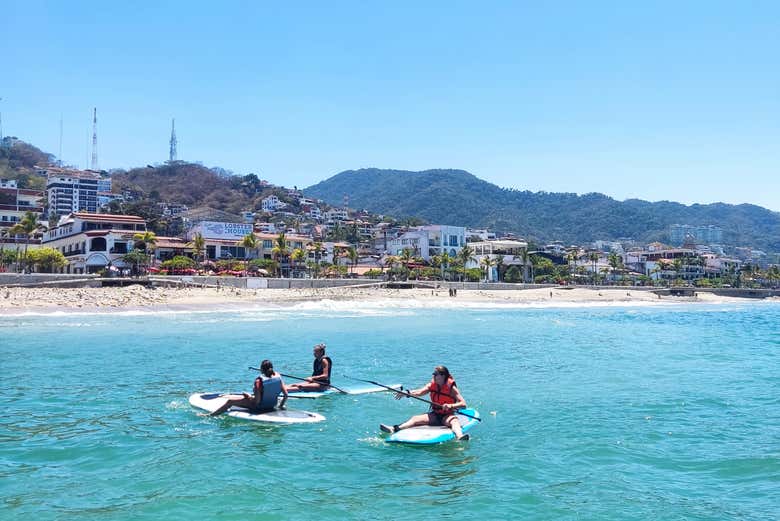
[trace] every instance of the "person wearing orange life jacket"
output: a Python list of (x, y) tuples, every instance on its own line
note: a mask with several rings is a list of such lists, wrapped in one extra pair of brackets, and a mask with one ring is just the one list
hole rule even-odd
[(455, 411), (466, 407), (466, 403), (448, 369), (441, 364), (435, 368), (430, 382), (419, 389), (398, 392), (395, 396), (396, 399), (412, 396), (417, 397), (430, 394), (430, 401), (434, 403), (428, 413), (414, 416), (401, 424), (392, 425), (380, 424), (380, 429), (389, 433), (394, 433), (400, 430), (421, 425), (446, 426), (452, 430), (458, 440), (468, 440), (470, 435), (462, 433), (461, 425)]

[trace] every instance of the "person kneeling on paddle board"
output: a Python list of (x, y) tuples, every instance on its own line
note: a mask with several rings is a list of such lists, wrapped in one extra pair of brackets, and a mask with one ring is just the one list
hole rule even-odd
[(254, 380), (253, 395), (245, 392), (240, 395), (226, 395), (227, 402), (208, 416), (217, 416), (225, 412), (234, 406), (248, 409), (253, 414), (270, 411), (276, 409), (279, 394), (284, 395), (278, 409), (284, 409), (288, 396), (287, 389), (279, 373), (275, 372), (271, 360), (263, 360), (260, 366), (261, 374)]
[(448, 369), (441, 365), (435, 368), (430, 382), (420, 389), (401, 391), (395, 394), (396, 399), (407, 397), (418, 397), (430, 393), (432, 402), (431, 409), (427, 414), (417, 415), (412, 417), (404, 423), (393, 425), (380, 424), (380, 429), (389, 433), (394, 433), (400, 430), (422, 425), (447, 426), (453, 431), (457, 440), (468, 440), (470, 435), (462, 433), (460, 422), (454, 411), (466, 407), (466, 403)]
[(325, 355), (326, 345), (321, 343), (314, 346), (313, 350), (313, 354), (315, 358), (313, 365), (312, 376), (305, 378), (306, 382), (291, 385), (287, 388), (288, 392), (311, 391), (317, 391), (324, 390), (329, 388), (331, 372), (332, 372), (332, 362), (331, 358)]

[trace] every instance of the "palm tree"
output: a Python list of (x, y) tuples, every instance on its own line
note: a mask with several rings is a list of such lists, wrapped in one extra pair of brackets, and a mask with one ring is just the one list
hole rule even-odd
[(319, 276), (319, 269), (321, 257), (321, 254), (324, 250), (324, 246), (323, 248), (322, 242), (316, 241), (312, 244), (312, 249), (315, 255), (315, 277)]
[(358, 252), (354, 247), (350, 247), (346, 253), (348, 259), (349, 259), (351, 264), (350, 273), (352, 273), (358, 262), (359, 258)]
[(528, 247), (521, 249), (521, 252), (513, 257), (516, 260), (521, 260), (523, 267), (523, 281), (524, 283), (528, 281), (528, 266), (529, 256)]
[(592, 262), (593, 266), (592, 272), (593, 274), (593, 282), (594, 286), (596, 283), (597, 271), (596, 267), (600, 256), (599, 253), (594, 251), (595, 252), (590, 252), (588, 255), (588, 259)]
[[(247, 250), (254, 251), (257, 253), (258, 247), (260, 244), (253, 232), (250, 232), (239, 241), (235, 245), (246, 248)], [(246, 257), (249, 258), (248, 254)]]
[(441, 254), (440, 258), (441, 260), (441, 264), (442, 280), (444, 280), (444, 275), (445, 269), (449, 267), (453, 260), (449, 253), (445, 251)]
[(400, 262), (403, 266), (408, 268), (408, 264), (410, 264), (414, 257), (413, 250), (409, 248), (403, 248), (401, 253), (398, 257)]
[(279, 264), (280, 275), (282, 275), (282, 264), (284, 259), (288, 258), (290, 253), (287, 244), (286, 238), (284, 233), (280, 232), (276, 239), (274, 241), (274, 246), (272, 250), (272, 256), (276, 259)]
[(489, 269), (495, 265), (495, 261), (488, 256), (484, 256), (480, 261), (480, 266), (484, 269), (485, 273), (485, 282), (489, 282)]
[(290, 256), (291, 260), (293, 262), (293, 266), (294, 272), (298, 266), (299, 267), (302, 262), (306, 259), (307, 255), (306, 251), (300, 248), (295, 248), (292, 252)]
[(497, 269), (497, 276), (498, 282), (501, 282), (502, 275), (502, 271), (504, 264), (504, 255), (498, 254), (494, 258), (493, 262)]
[(463, 270), (462, 281), (465, 277), (465, 272), (467, 264), (475, 259), (474, 252), (473, 248), (465, 244), (457, 254), (457, 258), (462, 262), (463, 266)]
[(136, 242), (136, 244), (142, 245), (145, 253), (149, 255), (150, 261), (150, 265), (153, 265), (153, 254), (157, 240), (155, 232), (145, 231), (146, 232), (134, 234), (133, 238)]
[(197, 265), (198, 269), (200, 269), (200, 265), (203, 259), (203, 253), (206, 247), (205, 240), (201, 233), (199, 232), (195, 234), (192, 240), (188, 245), (191, 246), (193, 254), (195, 258)]
[[(8, 230), (8, 235), (25, 235), (26, 237), (23, 258), (23, 262), (27, 264), (27, 255), (29, 242), (41, 227), (38, 221), (38, 215), (32, 211), (27, 211), (20, 221)], [(17, 250), (17, 256), (18, 262), (21, 268), (21, 263), (18, 254), (18, 247)]]

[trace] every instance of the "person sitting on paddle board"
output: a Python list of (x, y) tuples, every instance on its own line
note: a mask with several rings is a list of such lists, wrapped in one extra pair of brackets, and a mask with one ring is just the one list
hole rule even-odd
[(415, 390), (400, 391), (395, 394), (396, 399), (413, 396), (419, 397), (430, 393), (432, 405), (430, 410), (427, 414), (417, 415), (412, 417), (404, 423), (393, 425), (380, 424), (380, 429), (389, 433), (394, 433), (400, 430), (421, 425), (446, 426), (452, 430), (457, 440), (468, 440), (470, 435), (462, 433), (460, 422), (454, 411), (466, 407), (466, 403), (448, 369), (441, 365), (435, 368), (430, 382), (423, 387)]
[(306, 378), (304, 382), (291, 385), (287, 388), (288, 392), (309, 391), (316, 391), (325, 390), (329, 388), (332, 366), (332, 362), (331, 358), (325, 355), (326, 345), (321, 343), (314, 346), (313, 351), (314, 358), (312, 376)]
[(284, 395), (278, 409), (284, 409), (288, 396), (287, 389), (279, 373), (275, 372), (271, 360), (263, 360), (260, 366), (261, 374), (254, 380), (253, 395), (245, 392), (240, 395), (226, 395), (227, 402), (208, 416), (217, 416), (225, 412), (234, 406), (248, 409), (253, 414), (270, 411), (276, 408), (279, 395)]

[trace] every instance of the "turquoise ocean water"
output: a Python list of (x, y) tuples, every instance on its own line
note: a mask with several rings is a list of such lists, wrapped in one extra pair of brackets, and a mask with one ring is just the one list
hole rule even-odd
[[(484, 519), (776, 519), (780, 517), (780, 307), (779, 303), (691, 304), (652, 307), (550, 308), (423, 308), (379, 302), (363, 304), (328, 302), (287, 307), (209, 312), (29, 315), (0, 318), (3, 411), (0, 421), (0, 519), (112, 519), (307, 519), (311, 520), (461, 518), (471, 515)], [(291, 401), (290, 407), (317, 411), (328, 418), (320, 424), (274, 427), (197, 416), (186, 399), (194, 391), (249, 390), (254, 375), (246, 368), (270, 357), (282, 372), (305, 375), (311, 368), (311, 345), (325, 341), (335, 362), (334, 383), (349, 385), (343, 374), (417, 387), (428, 381), (434, 364), (448, 365), (468, 402), (485, 418), (470, 441), (425, 448), (384, 444), (377, 430), (379, 422), (395, 423), (426, 409), (424, 404), (383, 393)]]

